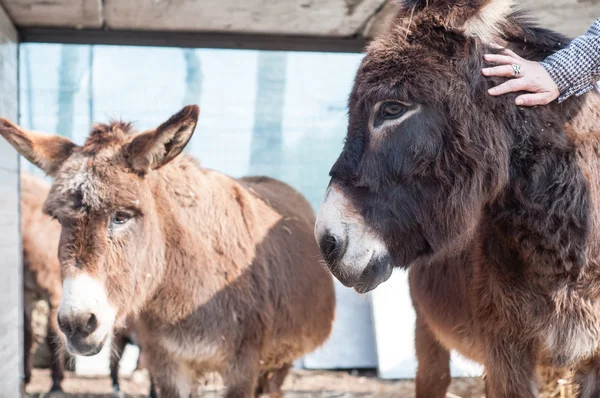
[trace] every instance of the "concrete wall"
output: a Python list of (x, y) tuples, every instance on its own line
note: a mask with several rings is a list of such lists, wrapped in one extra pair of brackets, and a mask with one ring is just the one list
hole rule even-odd
[[(0, 138), (0, 305), (0, 398), (14, 398), (20, 395), (22, 360), (22, 288), (21, 245), (19, 221), (19, 159), (15, 150)], [(4, 11), (0, 8), (0, 116), (16, 121), (18, 116), (18, 101), (17, 84), (18, 56), (17, 33)]]

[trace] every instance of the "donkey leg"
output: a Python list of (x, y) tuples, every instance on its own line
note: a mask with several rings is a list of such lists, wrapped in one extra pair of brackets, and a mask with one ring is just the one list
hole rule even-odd
[(486, 388), (487, 398), (535, 398), (539, 396), (539, 382), (537, 376), (535, 357), (532, 345), (525, 341), (519, 341), (517, 336), (511, 335), (511, 338), (500, 338), (501, 332), (493, 338), (487, 339), (486, 344), (486, 359), (485, 363), (486, 375)]
[(266, 371), (260, 376), (256, 396), (266, 398), (283, 398), (282, 385), (292, 366), (290, 362), (278, 369)]
[(110, 374), (112, 382), (113, 390), (115, 392), (120, 392), (119, 377), (120, 360), (125, 348), (127, 343), (127, 339), (123, 335), (119, 333), (115, 337), (113, 344), (114, 344), (113, 350), (111, 350), (110, 361)]
[(63, 345), (60, 339), (60, 335), (57, 318), (57, 310), (58, 306), (51, 301), (49, 304), (49, 311), (47, 333), (46, 340), (52, 356), (52, 366), (51, 370), (52, 380), (53, 383), (50, 392), (57, 392), (62, 391), (62, 382), (64, 378), (64, 374), (65, 354)]
[[(24, 335), (24, 352), (23, 350), (24, 358), (24, 381), (25, 385), (29, 384), (31, 377), (33, 354), (32, 350), (34, 338), (33, 334), (31, 314), (31, 310), (28, 308), (24, 308), (24, 329), (23, 327)], [(24, 306), (27, 307), (27, 304)]]
[(139, 354), (137, 362), (135, 371), (139, 371), (145, 369), (148, 371), (150, 382), (149, 398), (158, 398), (155, 383), (149, 369), (146, 365), (146, 358), (144, 357), (145, 353), (143, 351), (142, 347), (137, 342), (139, 349)]
[(417, 311), (417, 316), (415, 330), (415, 342), (416, 354), (418, 361), (418, 366), (416, 378), (416, 398), (444, 398), (451, 381), (450, 368), (450, 352), (440, 344), (435, 337), (426, 323), (422, 316), (419, 316)]
[(256, 348), (241, 350), (238, 355), (237, 359), (231, 367), (224, 372), (223, 376), (225, 384), (227, 387), (225, 398), (254, 398), (257, 390), (258, 380), (260, 373), (260, 368), (259, 364), (260, 356)]
[(152, 375), (150, 375), (150, 385), (149, 398), (158, 398), (158, 396), (155, 383), (153, 379)]
[(574, 382), (578, 385), (578, 398), (600, 398), (600, 358), (595, 358), (579, 366), (576, 371), (574, 378)]
[(148, 370), (151, 378), (151, 386), (155, 386), (154, 395), (163, 398), (190, 398), (192, 383), (192, 378), (190, 374), (164, 351), (155, 345), (147, 344), (152, 348), (145, 349)]

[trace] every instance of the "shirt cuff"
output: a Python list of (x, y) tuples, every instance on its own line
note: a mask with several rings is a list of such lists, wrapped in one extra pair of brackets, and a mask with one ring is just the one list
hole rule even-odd
[(558, 69), (553, 67), (553, 66), (546, 62), (540, 62), (540, 65), (545, 69), (552, 79), (557, 86), (560, 93), (565, 93), (568, 89), (570, 87), (570, 83), (567, 77), (560, 73)]

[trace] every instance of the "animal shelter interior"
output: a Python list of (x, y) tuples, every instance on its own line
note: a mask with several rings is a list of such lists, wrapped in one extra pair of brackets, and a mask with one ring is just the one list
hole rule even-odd
[[(166, 131), (181, 118), (183, 132), (190, 114), (197, 119), (182, 152), (204, 168), (238, 179), (248, 176), (265, 176), (284, 182), (302, 195), (316, 214), (330, 182), (329, 171), (341, 152), (348, 129), (348, 103), (356, 73), (364, 58), (364, 49), (395, 17), (398, 0), (219, 0), (0, 0), (0, 116), (19, 126), (18, 130), (56, 134), (85, 149), (92, 131), (107, 131), (120, 139), (131, 134)], [(4, 284), (0, 298), (0, 397), (90, 397), (119, 396), (147, 397), (152, 381), (140, 354), (136, 331), (127, 329), (112, 336), (112, 342), (90, 357), (65, 354), (60, 391), (47, 394), (57, 383), (52, 340), (61, 339), (56, 314), (63, 284), (56, 254), (61, 230), (40, 210), (56, 176), (18, 153), (8, 141), (0, 138), (0, 249)], [(295, 359), (283, 389), (285, 397), (413, 397), (417, 365), (415, 350), (415, 317), (406, 270), (396, 270), (387, 282), (364, 296), (333, 278), (335, 318), (327, 338)], [(517, 3), (543, 26), (573, 38), (582, 34), (600, 15), (600, 2), (593, 0), (537, 0)], [(447, 397), (483, 397), (482, 367), (453, 351), (450, 370), (453, 381)], [(205, 374), (192, 394), (220, 397), (227, 379)], [(562, 377), (550, 374), (545, 397), (567, 397)], [(183, 207), (192, 207), (207, 186), (178, 194)], [(300, 233), (283, 225), (281, 233), (294, 240)], [(305, 303), (316, 303), (323, 298), (318, 294), (302, 296)], [(199, 105), (199, 115), (192, 110), (186, 105)], [(253, 181), (243, 183), (260, 192)], [(266, 215), (257, 224), (272, 222)], [(319, 253), (305, 252), (316, 260)]]

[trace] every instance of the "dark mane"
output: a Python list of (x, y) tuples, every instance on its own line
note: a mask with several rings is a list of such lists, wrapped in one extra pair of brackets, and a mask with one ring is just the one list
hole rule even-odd
[(136, 131), (133, 127), (133, 123), (119, 120), (111, 120), (108, 124), (98, 123), (93, 126), (91, 131), (83, 146), (83, 154), (93, 154), (108, 146), (119, 145), (125, 143), (129, 136), (136, 133)]

